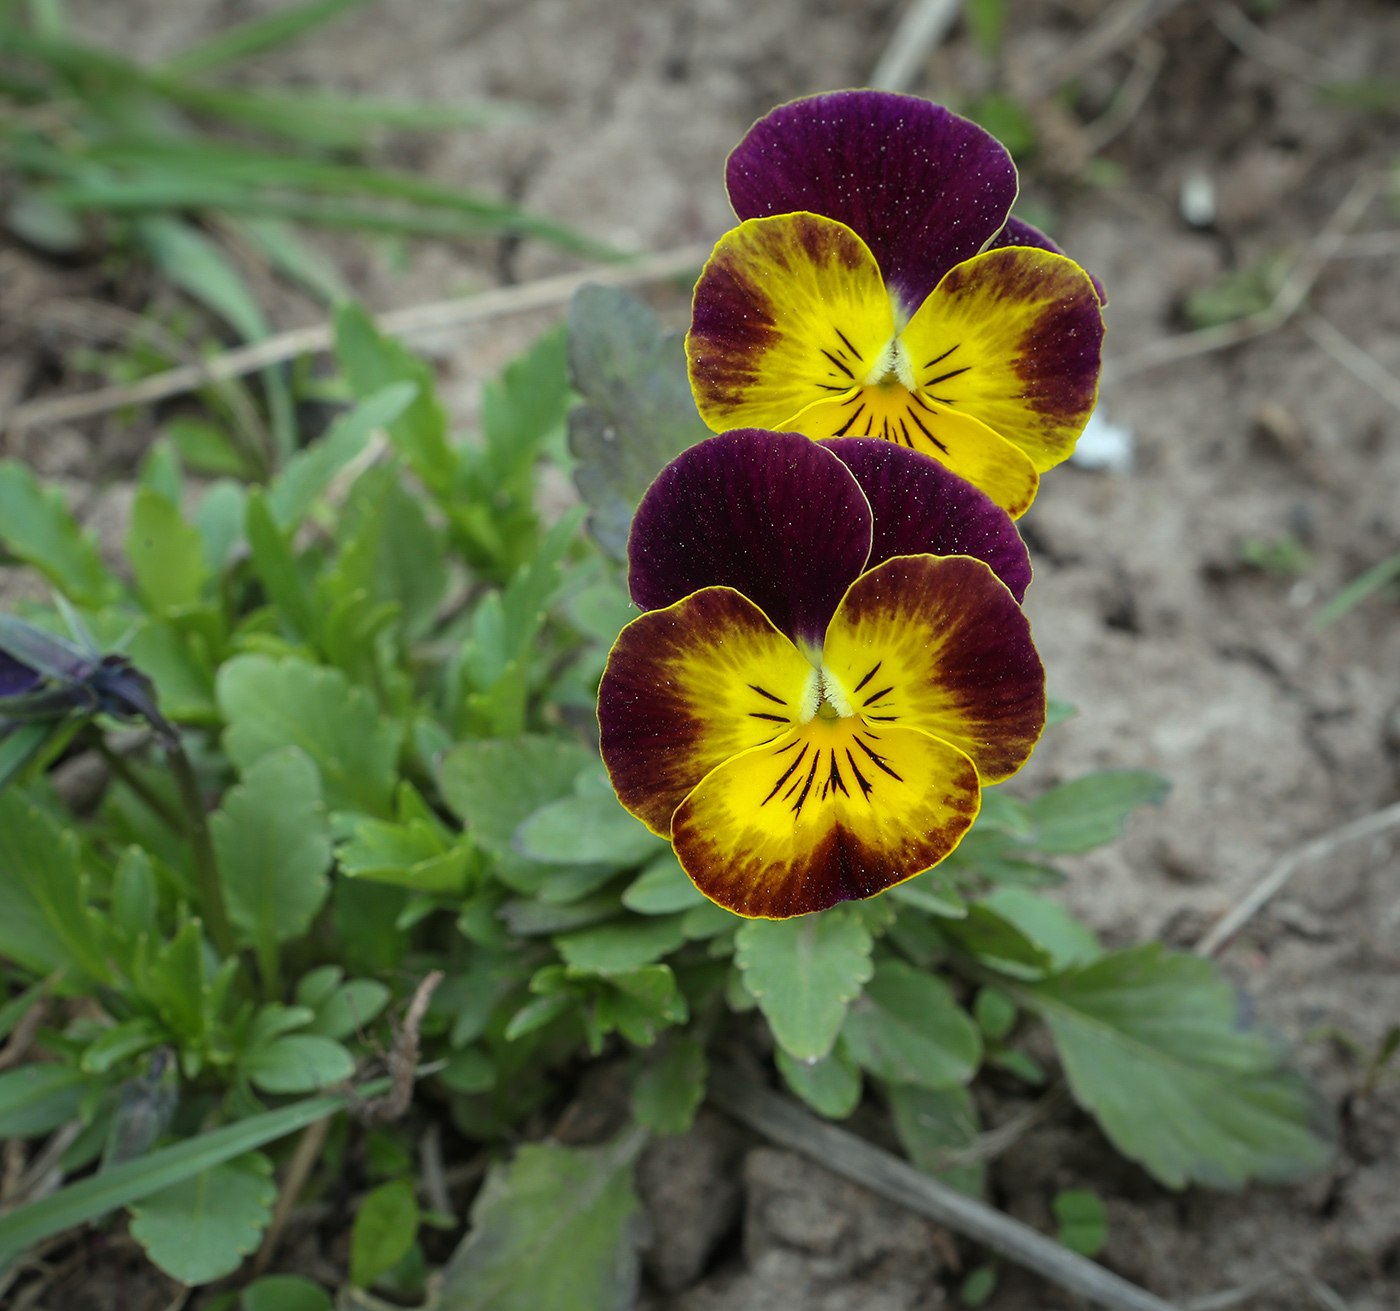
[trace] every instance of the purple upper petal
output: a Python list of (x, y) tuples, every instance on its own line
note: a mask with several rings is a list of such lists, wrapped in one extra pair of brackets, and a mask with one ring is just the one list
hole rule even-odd
[(1011, 518), (984, 493), (931, 458), (893, 442), (864, 438), (842, 438), (822, 442), (850, 468), (870, 504), (874, 519), (873, 543), (867, 568), (872, 569), (894, 556), (924, 554), (940, 556), (965, 555), (981, 560), (993, 570), (1020, 604), (1032, 576), (1028, 553)]
[(843, 222), (863, 238), (877, 259), (887, 284), (898, 292), (911, 314), (950, 268), (975, 254), (1001, 229), (1017, 193), (1016, 170), (1007, 151), (983, 129), (939, 106), (917, 97), (877, 91), (844, 91), (806, 98), (778, 107), (756, 123), (730, 155), (726, 174), (730, 200), (740, 220), (804, 210)]
[[(1064, 251), (1050, 238), (1038, 229), (1018, 217), (1011, 216), (1001, 230), (988, 244), (986, 249), (991, 250), (1011, 246), (1033, 247), (1064, 255)], [(1085, 273), (1090, 278), (1102, 307), (1108, 304), (1105, 288), (1100, 280), (1086, 269)]]
[(797, 434), (744, 429), (724, 433), (690, 448), (665, 468), (646, 493), (634, 517), (628, 549), (632, 600), (647, 610), (665, 607), (706, 586), (729, 586), (759, 606), (775, 626), (801, 644), (820, 646), (828, 623), (846, 589), (865, 567), (872, 539), (871, 510), (855, 476), (832, 452)]
[(42, 680), (42, 676), (36, 671), (0, 650), (0, 697), (11, 697), (21, 695), (35, 689)]

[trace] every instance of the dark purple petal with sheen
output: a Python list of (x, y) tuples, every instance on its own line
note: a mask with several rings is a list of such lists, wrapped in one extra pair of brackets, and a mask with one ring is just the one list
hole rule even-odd
[[(1018, 217), (1011, 216), (1003, 228), (988, 244), (986, 249), (991, 250), (1009, 246), (1027, 246), (1045, 250), (1058, 254), (1066, 254), (1054, 241), (1038, 229)], [(1104, 286), (1096, 276), (1085, 269), (1086, 275), (1090, 278), (1102, 306), (1106, 306), (1108, 302)]]
[(633, 600), (646, 611), (667, 606), (704, 587), (732, 587), (760, 607), (774, 625), (799, 643), (819, 646), (830, 618), (845, 591), (866, 565), (871, 539), (871, 510), (853, 474), (829, 451), (798, 434), (740, 428), (695, 445), (666, 467), (648, 490), (635, 515), (629, 541), (629, 585)]
[(858, 89), (814, 96), (778, 107), (755, 124), (729, 157), (726, 175), (730, 199), (740, 219), (807, 210), (845, 223), (864, 239), (878, 262), (888, 285), (897, 291), (911, 314), (950, 268), (977, 253), (1002, 226), (1017, 192), (1016, 170), (1008, 153), (993, 137), (973, 123), (918, 97)]
[(0, 697), (11, 697), (24, 694), (36, 688), (42, 680), (41, 675), (36, 671), (0, 650)]
[(843, 438), (821, 442), (850, 468), (870, 504), (874, 519), (873, 540), (868, 570), (896, 556), (927, 554), (938, 556), (967, 555), (985, 562), (1021, 603), (1031, 578), (1030, 558), (1011, 517), (984, 493), (931, 458), (892, 442), (863, 438)]

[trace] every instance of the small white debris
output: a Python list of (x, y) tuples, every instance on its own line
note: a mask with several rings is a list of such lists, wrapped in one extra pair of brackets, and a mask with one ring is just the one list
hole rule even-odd
[(1198, 228), (1205, 228), (1212, 225), (1217, 215), (1217, 196), (1214, 181), (1204, 170), (1197, 169), (1188, 173), (1182, 180), (1179, 195), (1179, 210), (1183, 219), (1189, 224)]
[(1088, 421), (1069, 460), (1073, 465), (1084, 469), (1126, 474), (1132, 471), (1134, 454), (1134, 432), (1129, 426), (1112, 423), (1103, 417), (1102, 412), (1096, 409)]

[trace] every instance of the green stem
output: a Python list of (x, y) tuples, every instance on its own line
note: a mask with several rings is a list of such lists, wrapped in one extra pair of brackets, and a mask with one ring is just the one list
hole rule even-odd
[(107, 765), (112, 774), (134, 793), (148, 808), (168, 826), (178, 833), (186, 832), (187, 826), (178, 814), (143, 780), (131, 768), (128, 762), (108, 744), (100, 732), (93, 732), (92, 745)]
[(192, 765), (177, 735), (172, 734), (165, 737), (165, 747), (187, 816), (202, 911), (214, 945), (226, 957), (236, 954), (236, 942), (223, 895), (222, 884), (204, 805)]

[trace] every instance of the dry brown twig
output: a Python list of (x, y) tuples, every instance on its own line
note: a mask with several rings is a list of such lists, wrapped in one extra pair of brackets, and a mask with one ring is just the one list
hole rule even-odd
[(975, 1198), (943, 1184), (882, 1149), (834, 1125), (819, 1120), (789, 1099), (773, 1092), (730, 1068), (716, 1067), (711, 1074), (710, 1099), (723, 1110), (777, 1144), (806, 1155), (828, 1169), (988, 1247), (1064, 1289), (1112, 1311), (1175, 1311), (1172, 1305)]
[(1279, 892), (1301, 867), (1324, 858), (1345, 844), (1376, 836), (1400, 825), (1400, 801), (1388, 807), (1343, 825), (1298, 847), (1281, 858), (1251, 890), (1203, 936), (1194, 949), (1197, 956), (1212, 957), (1274, 896)]
[[(327, 350), (333, 343), (333, 326), (328, 323), (292, 330), (194, 364), (181, 366), (128, 385), (105, 387), (73, 395), (25, 402), (0, 419), (0, 427), (14, 430), (90, 417), (124, 407), (156, 402), (284, 362), (302, 354)], [(407, 337), (558, 305), (587, 283), (623, 286), (663, 280), (699, 268), (710, 255), (710, 245), (692, 245), (621, 264), (407, 308), (379, 316), (377, 322), (382, 332)]]
[(1305, 316), (1300, 322), (1300, 327), (1315, 343), (1336, 361), (1398, 410), (1400, 410), (1400, 381), (1366, 351), (1356, 345), (1324, 317), (1315, 313)]
[(252, 1263), (252, 1272), (256, 1277), (264, 1272), (275, 1255), (296, 1203), (322, 1151), (333, 1117), (327, 1116), (310, 1125), (302, 1132), (282, 1182), (272, 1218)]
[(40, 996), (19, 1020), (0, 1052), (0, 1072), (18, 1064), (27, 1055), (36, 1034), (47, 1015), (47, 997)]
[(416, 989), (386, 1061), (392, 1086), (387, 1096), (367, 1101), (352, 1109), (365, 1124), (386, 1123), (401, 1118), (410, 1106), (416, 1077), (421, 1026), (433, 993), (445, 977), (442, 970), (434, 970), (422, 979)]

